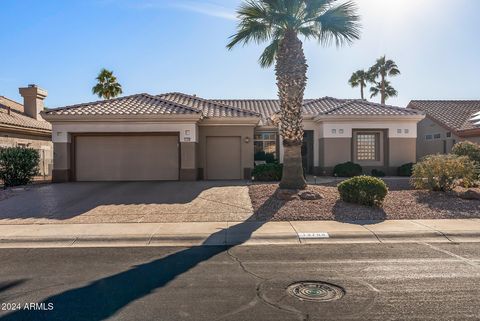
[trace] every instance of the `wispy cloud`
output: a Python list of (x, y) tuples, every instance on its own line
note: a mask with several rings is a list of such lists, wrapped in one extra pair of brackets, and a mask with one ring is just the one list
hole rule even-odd
[[(135, 2), (135, 7), (142, 9), (159, 9), (172, 8), (194, 12), (200, 14), (222, 19), (231, 20), (237, 20), (236, 16), (235, 11), (232, 7), (228, 7), (213, 1), (193, 1), (185, 0), (167, 1), (169, 2), (158, 0), (151, 0), (147, 1), (141, 1)], [(232, 3), (232, 1), (223, 1), (228, 3), (228, 2)]]

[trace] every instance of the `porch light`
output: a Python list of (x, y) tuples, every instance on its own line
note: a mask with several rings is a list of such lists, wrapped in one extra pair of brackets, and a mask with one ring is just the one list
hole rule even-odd
[(245, 141), (244, 139), (245, 143), (247, 143), (247, 145), (250, 141), (250, 137), (246, 136), (248, 137), (245, 137)]

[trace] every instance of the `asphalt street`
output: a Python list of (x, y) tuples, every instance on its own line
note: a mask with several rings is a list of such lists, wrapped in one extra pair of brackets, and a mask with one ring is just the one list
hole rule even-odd
[[(480, 320), (480, 243), (414, 243), (410, 244), (359, 244), (277, 245), (226, 247), (198, 247), (186, 248), (168, 247), (25, 249), (0, 249), (0, 320), (261, 320)], [(285, 290), (292, 284), (301, 281), (322, 281), (340, 287), (344, 296), (335, 301), (323, 302), (302, 301)]]

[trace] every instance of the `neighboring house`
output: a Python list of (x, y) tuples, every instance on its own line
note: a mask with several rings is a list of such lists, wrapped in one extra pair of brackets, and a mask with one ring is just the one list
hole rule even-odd
[(408, 108), (414, 110), (418, 110), (426, 113), (426, 118), (418, 123), (417, 152), (417, 158), (419, 159), (427, 155), (440, 153), (445, 154), (450, 152), (455, 143), (464, 140), (480, 143), (480, 100), (463, 101), (447, 100), (414, 100), (409, 103)]
[(20, 94), (24, 97), (24, 105), (0, 95), (0, 147), (27, 147), (35, 149), (40, 153), (40, 173), (42, 176), (51, 175), (53, 164), (53, 146), (51, 138), (51, 124), (47, 122), (39, 115), (44, 108), (43, 100), (48, 96), (46, 91), (34, 85), (29, 85), (28, 87), (19, 89)]
[[(282, 161), (282, 147), (276, 122), (280, 108), (278, 100), (208, 100), (180, 93), (172, 93), (156, 96), (141, 94), (48, 110), (41, 115), (52, 124), (55, 155), (53, 176), (55, 181), (95, 181), (233, 179), (249, 179), (254, 165), (254, 153), (262, 150), (273, 154)], [(394, 174), (401, 164), (415, 161), (417, 123), (424, 118), (423, 113), (414, 110), (371, 103), (361, 100), (348, 100), (327, 97), (318, 99), (306, 100), (303, 107), (304, 115), (305, 139), (303, 151), (304, 162), (307, 173), (320, 175), (331, 174), (333, 167), (339, 163), (350, 161), (358, 162), (368, 171), (374, 168)]]

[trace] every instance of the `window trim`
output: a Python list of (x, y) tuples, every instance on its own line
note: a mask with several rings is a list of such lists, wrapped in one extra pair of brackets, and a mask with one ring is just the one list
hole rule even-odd
[[(272, 131), (259, 131), (254, 133), (253, 141), (254, 147), (254, 156), (256, 153), (255, 148), (255, 144), (258, 142), (262, 142), (262, 151), (266, 152), (265, 151), (265, 142), (269, 142), (272, 143), (272, 141), (275, 145), (275, 150), (274, 155), (275, 159), (279, 159), (279, 137), (278, 132)], [(272, 134), (275, 136), (274, 139), (257, 139), (256, 137), (257, 135), (261, 135), (263, 134)]]
[[(378, 130), (354, 130), (352, 140), (352, 157), (353, 161), (361, 165), (366, 166), (384, 166), (385, 154), (384, 156), (385, 150), (385, 131), (380, 129)], [(375, 148), (376, 160), (362, 160), (358, 159), (358, 141), (357, 139), (358, 135), (365, 135), (374, 134), (375, 136)]]

